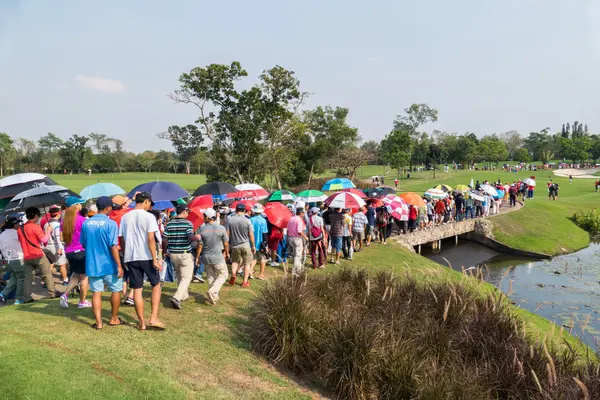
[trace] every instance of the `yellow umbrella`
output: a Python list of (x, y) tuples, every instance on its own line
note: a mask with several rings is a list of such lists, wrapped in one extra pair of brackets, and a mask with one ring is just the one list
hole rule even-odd
[(471, 189), (466, 185), (460, 184), (456, 186), (455, 189), (457, 191), (463, 192), (464, 193)]
[(449, 193), (453, 191), (453, 188), (448, 185), (444, 184), (440, 184), (442, 185), (435, 186), (435, 189), (442, 190), (445, 192)]

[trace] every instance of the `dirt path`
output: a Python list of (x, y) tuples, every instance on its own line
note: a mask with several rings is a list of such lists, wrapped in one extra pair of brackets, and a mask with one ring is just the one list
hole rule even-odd
[(599, 172), (600, 168), (595, 168), (593, 169), (559, 169), (554, 171), (554, 175), (562, 177), (569, 177), (570, 174), (574, 178), (597, 179), (599, 179), (599, 177), (592, 174)]

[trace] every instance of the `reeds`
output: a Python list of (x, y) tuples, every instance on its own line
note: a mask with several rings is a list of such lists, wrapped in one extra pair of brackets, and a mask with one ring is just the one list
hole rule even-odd
[(600, 376), (597, 362), (581, 360), (570, 346), (546, 346), (546, 339), (528, 340), (524, 322), (516, 319), (497, 295), (482, 297), (466, 284), (440, 283), (419, 284), (410, 276), (396, 278), (387, 272), (372, 276), (363, 271), (341, 269), (337, 274), (312, 276), (304, 279), (280, 279), (268, 285), (255, 300), (250, 335), (254, 349), (278, 366), (313, 377), (340, 399), (600, 399)]

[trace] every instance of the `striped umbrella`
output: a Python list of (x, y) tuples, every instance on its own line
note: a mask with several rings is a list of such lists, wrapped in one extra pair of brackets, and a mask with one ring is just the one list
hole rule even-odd
[(346, 192), (339, 192), (334, 194), (327, 198), (324, 202), (326, 204), (331, 208), (338, 209), (338, 208), (347, 209), (358, 209), (366, 205), (365, 201), (355, 194)]
[(318, 190), (307, 190), (300, 192), (297, 196), (296, 201), (302, 201), (306, 203), (316, 203), (326, 201), (327, 197), (324, 193)]
[(409, 210), (408, 205), (405, 200), (398, 196), (392, 195), (388, 195), (381, 199), (385, 204), (390, 206), (392, 210), (391, 216), (401, 221), (408, 221), (409, 217)]
[(435, 186), (435, 189), (438, 189), (448, 193), (453, 191), (454, 189), (448, 185), (444, 184), (440, 184), (440, 185)]
[(297, 197), (294, 193), (287, 190), (279, 190), (272, 193), (268, 200), (270, 202), (275, 202), (294, 201)]
[(341, 190), (349, 188), (354, 188), (355, 186), (349, 179), (345, 178), (337, 178), (330, 180), (325, 183), (321, 190), (324, 191), (328, 191)]
[(240, 184), (235, 187), (238, 192), (228, 193), (226, 198), (233, 199), (250, 199), (258, 201), (269, 197), (269, 193), (263, 188), (259, 185), (251, 183), (244, 184)]
[(364, 192), (358, 189), (354, 188), (346, 188), (348, 189), (343, 189), (343, 192), (346, 192), (355, 194), (361, 198), (364, 199), (368, 198), (367, 197)]
[(418, 207), (425, 205), (425, 201), (423, 200), (422, 196), (416, 193), (410, 192), (404, 192), (406, 193), (402, 193), (398, 196), (405, 200), (408, 204)]
[(428, 190), (427, 190), (424, 195), (426, 197), (437, 199), (443, 199), (447, 197), (447, 193), (440, 189), (433, 188)]

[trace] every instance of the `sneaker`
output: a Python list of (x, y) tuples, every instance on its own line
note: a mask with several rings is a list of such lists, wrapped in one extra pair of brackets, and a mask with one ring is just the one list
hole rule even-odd
[(124, 305), (130, 306), (134, 306), (134, 302), (133, 298), (129, 297), (127, 297), (124, 301)]
[(242, 288), (245, 288), (250, 287), (250, 282), (245, 282), (241, 284)]
[(237, 274), (239, 276), (243, 276), (244, 274), (244, 273), (243, 269), (242, 269), (238, 271)]
[(69, 281), (67, 280), (65, 280), (62, 282), (62, 286), (68, 286)]
[(200, 275), (195, 275), (194, 278), (196, 279), (201, 283), (205, 283), (205, 282), (204, 278)]
[(2, 294), (0, 294), (0, 303), (6, 303), (6, 300)]
[(255, 279), (253, 273), (252, 273), (250, 274), (249, 275), (249, 279), (253, 279), (251, 280)]
[(92, 306), (92, 305), (89, 301), (85, 300), (86, 301), (80, 302), (78, 303), (78, 307), (79, 309), (86, 308), (91, 308)]
[(61, 308), (66, 309), (68, 308), (68, 297), (65, 295), (61, 295), (59, 300), (59, 304)]
[(217, 299), (213, 293), (210, 290), (206, 292), (206, 297), (209, 304), (214, 305), (216, 304), (217, 300)]
[(234, 284), (235, 286), (236, 277), (234, 276), (229, 280), (229, 284), (233, 286)]
[(173, 307), (174, 308), (179, 310), (181, 307), (180, 301), (174, 298), (170, 298), (170, 302)]
[(20, 305), (24, 303), (23, 301), (19, 300), (15, 300), (14, 305)]

